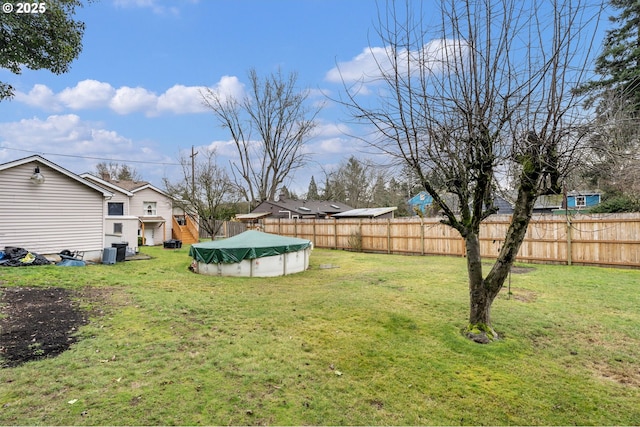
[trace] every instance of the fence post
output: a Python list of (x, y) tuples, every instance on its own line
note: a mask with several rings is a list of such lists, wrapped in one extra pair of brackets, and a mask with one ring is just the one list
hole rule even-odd
[(421, 255), (424, 255), (425, 253), (425, 241), (424, 224), (424, 220), (421, 216), (420, 218), (420, 227), (421, 231), (420, 235), (421, 237)]
[(334, 224), (334, 249), (336, 249), (338, 248), (337, 241), (337, 221), (335, 217), (333, 218)]
[(389, 217), (387, 220), (387, 253), (390, 254), (391, 252), (391, 229), (390, 231), (391, 225), (391, 220)]
[(566, 216), (567, 220), (567, 265), (572, 265), (572, 232), (571, 217), (568, 215)]
[(313, 236), (313, 243), (315, 247), (317, 239), (316, 234), (316, 224), (317, 218), (314, 218), (313, 221), (313, 230), (312, 228)]

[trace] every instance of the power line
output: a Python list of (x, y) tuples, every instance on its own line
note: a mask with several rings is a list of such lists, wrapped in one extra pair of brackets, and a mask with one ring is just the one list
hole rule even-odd
[(46, 153), (38, 151), (34, 151), (7, 147), (0, 147), (0, 150), (4, 149), (42, 155), (46, 155), (55, 156), (76, 158), (92, 160), (99, 160), (112, 161), (127, 163), (136, 163), (149, 164), (171, 166), (180, 166), (180, 163), (158, 162), (147, 161), (131, 160), (122, 160), (110, 158), (97, 157), (87, 156), (74, 155), (51, 153)]

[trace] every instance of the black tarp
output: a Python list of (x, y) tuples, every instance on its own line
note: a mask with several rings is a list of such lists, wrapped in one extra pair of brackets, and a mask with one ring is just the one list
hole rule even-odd
[(4, 251), (0, 251), (0, 266), (6, 266), (15, 267), (37, 265), (47, 265), (52, 263), (41, 255), (19, 247), (5, 247)]

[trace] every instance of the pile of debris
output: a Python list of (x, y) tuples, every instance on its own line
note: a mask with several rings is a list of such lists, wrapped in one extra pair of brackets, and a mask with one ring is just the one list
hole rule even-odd
[(15, 247), (5, 247), (4, 251), (0, 251), (0, 266), (6, 266), (15, 267), (37, 265), (47, 265), (52, 263), (46, 258), (39, 254), (31, 252), (23, 248)]

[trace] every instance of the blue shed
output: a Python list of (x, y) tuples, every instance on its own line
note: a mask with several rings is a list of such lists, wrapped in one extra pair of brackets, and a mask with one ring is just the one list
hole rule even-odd
[(567, 194), (567, 209), (580, 209), (593, 207), (601, 203), (601, 196), (599, 192), (584, 192), (572, 191)]
[(408, 200), (409, 210), (414, 214), (416, 214), (418, 210), (424, 214), (425, 214), (428, 207), (433, 204), (433, 199), (431, 195), (429, 195), (426, 191), (422, 191)]

